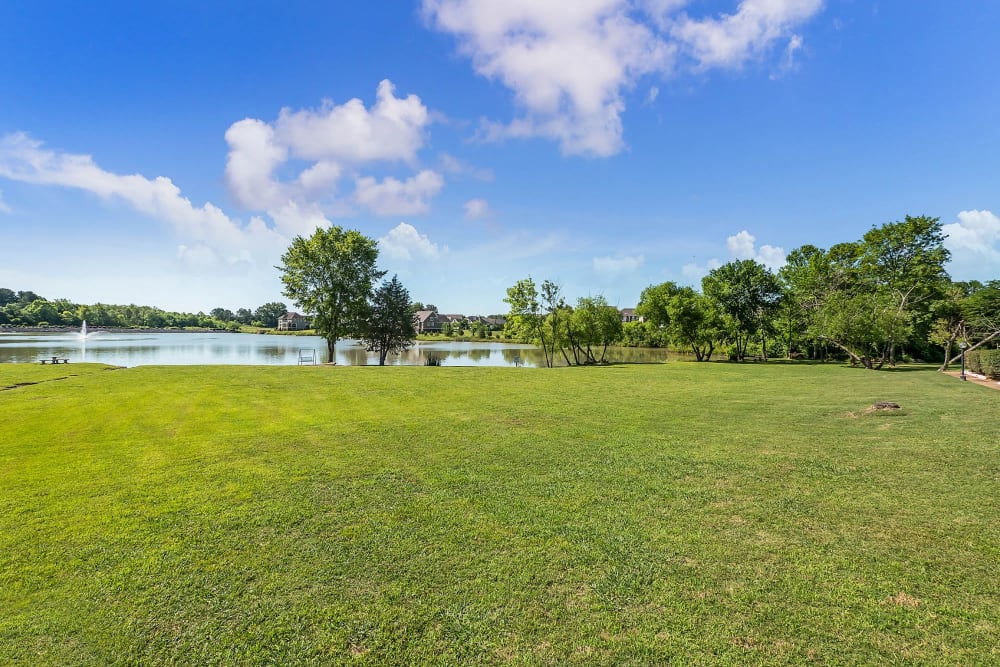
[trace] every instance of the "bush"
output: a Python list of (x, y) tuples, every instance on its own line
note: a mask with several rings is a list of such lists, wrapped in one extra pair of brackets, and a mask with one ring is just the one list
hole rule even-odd
[(971, 372), (978, 374), (984, 375), (993, 379), (1000, 379), (1000, 349), (988, 349), (984, 350), (976, 350), (966, 354), (966, 369)]

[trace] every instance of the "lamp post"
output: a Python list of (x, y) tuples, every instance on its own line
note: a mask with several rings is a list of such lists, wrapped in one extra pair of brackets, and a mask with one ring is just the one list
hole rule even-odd
[(959, 345), (961, 350), (961, 364), (962, 366), (960, 378), (961, 380), (966, 381), (967, 379), (965, 369), (965, 352), (968, 345), (965, 341), (961, 341)]

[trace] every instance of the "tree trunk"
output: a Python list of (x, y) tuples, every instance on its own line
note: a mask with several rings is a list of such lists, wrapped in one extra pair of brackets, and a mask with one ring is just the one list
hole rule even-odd
[(944, 346), (944, 359), (939, 371), (943, 372), (948, 369), (950, 362), (950, 357), (952, 348), (957, 337), (957, 331), (954, 331), (949, 334), (949, 338), (947, 342)]
[(332, 364), (336, 364), (335, 348), (336, 342), (336, 338), (327, 338), (328, 354), (328, 362)]
[(855, 353), (839, 342), (831, 338), (823, 337), (823, 341), (828, 341), (848, 354), (852, 361), (852, 363), (857, 363), (862, 365), (866, 368), (871, 368), (871, 364), (867, 357), (863, 358)]

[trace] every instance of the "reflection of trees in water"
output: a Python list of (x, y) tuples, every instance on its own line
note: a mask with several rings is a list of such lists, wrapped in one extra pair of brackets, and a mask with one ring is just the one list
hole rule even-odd
[[(368, 357), (368, 353), (364, 348), (358, 347), (343, 347), (338, 350), (338, 363), (345, 363), (349, 365), (367, 365)], [(326, 357), (326, 352), (322, 352), (322, 356)]]
[[(224, 334), (219, 336), (196, 333), (179, 332), (154, 335), (131, 333), (93, 337), (85, 341), (64, 336), (44, 335), (17, 337), (0, 337), (0, 362), (35, 363), (40, 359), (55, 356), (69, 358), (72, 364), (82, 361), (131, 366), (142, 364), (209, 364), (216, 363), (297, 364), (299, 348), (315, 349), (319, 363), (327, 362), (325, 345), (321, 339), (310, 338), (280, 339), (274, 336), (260, 336), (249, 334)], [(417, 345), (397, 356), (388, 358), (387, 363), (394, 365), (423, 365), (428, 356), (433, 355), (452, 365), (514, 365), (514, 357), (520, 357), (522, 366), (544, 367), (543, 353), (539, 348), (508, 346), (501, 343), (479, 346), (466, 343), (437, 343), (427, 346)], [(611, 348), (606, 356), (611, 363), (660, 363), (668, 358), (668, 351), (661, 349)], [(349, 365), (374, 365), (378, 358), (354, 342), (337, 347), (337, 363)], [(671, 352), (669, 357), (674, 360), (690, 357), (691, 353)], [(557, 353), (556, 365), (565, 365), (562, 355)]]
[(469, 350), (469, 356), (470, 360), (477, 362), (487, 360), (491, 357), (491, 350), (487, 348), (475, 348)]

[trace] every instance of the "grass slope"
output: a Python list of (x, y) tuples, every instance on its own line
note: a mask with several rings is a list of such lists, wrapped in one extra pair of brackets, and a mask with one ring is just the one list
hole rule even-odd
[[(0, 388), (0, 397), (0, 663), (42, 664), (471, 664), (803, 664), (994, 664), (1000, 660), (1000, 528), (996, 500), (1000, 471), (995, 423), (1000, 394), (926, 370), (873, 372), (835, 366), (679, 364), (559, 369), (385, 367), (148, 367), (110, 371), (95, 365), (0, 365)], [(893, 414), (864, 414), (875, 400), (896, 400), (905, 409)]]

